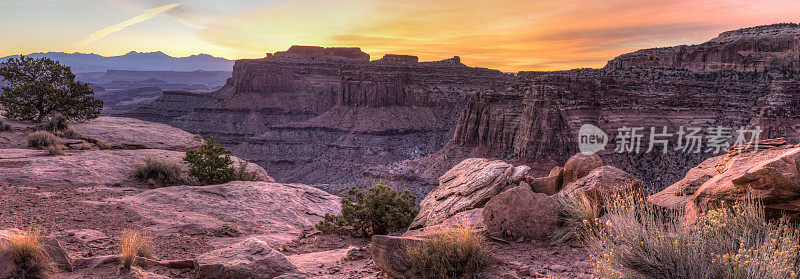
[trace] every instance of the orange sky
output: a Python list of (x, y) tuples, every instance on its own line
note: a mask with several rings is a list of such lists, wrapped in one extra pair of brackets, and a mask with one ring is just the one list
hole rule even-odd
[[(602, 67), (606, 61), (620, 54), (642, 48), (704, 42), (723, 31), (744, 27), (782, 22), (797, 22), (800, 8), (796, 1), (619, 1), (548, 0), (540, 1), (488, 1), (466, 0), (455, 1), (383, 0), (278, 1), (146, 0), (59, 0), (39, 1), (8, 0), (0, 4), (0, 24), (7, 26), (12, 23), (29, 28), (3, 28), (0, 34), (8, 43), (0, 44), (0, 56), (40, 51), (67, 51), (92, 52), (105, 55), (119, 55), (131, 51), (163, 51), (175, 57), (203, 53), (234, 59), (263, 57), (264, 53), (287, 49), (290, 45), (359, 46), (376, 59), (387, 53), (419, 55), (422, 60), (437, 60), (459, 55), (465, 64), (509, 71), (528, 70), (555, 70), (585, 67)], [(66, 26), (62, 17), (74, 23)]]

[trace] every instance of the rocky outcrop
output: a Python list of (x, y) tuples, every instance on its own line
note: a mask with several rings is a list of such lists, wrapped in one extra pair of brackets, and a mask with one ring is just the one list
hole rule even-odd
[(564, 168), (559, 166), (555, 166), (550, 172), (547, 176), (543, 177), (531, 178), (527, 177), (526, 181), (530, 186), (533, 191), (537, 193), (543, 193), (549, 195), (553, 195), (557, 193), (562, 189), (564, 182)]
[(78, 123), (71, 126), (77, 133), (94, 141), (104, 141), (113, 148), (118, 149), (157, 149), (181, 151), (186, 151), (200, 146), (202, 143), (201, 139), (197, 138), (193, 135), (182, 130), (164, 124), (149, 122), (131, 118), (109, 117), (104, 116), (84, 123)]
[(393, 278), (415, 278), (410, 265), (405, 256), (406, 247), (413, 245), (420, 245), (425, 239), (414, 237), (405, 237), (374, 235), (370, 245), (370, 249), (375, 265)]
[(795, 220), (800, 220), (800, 170), (800, 147), (787, 144), (782, 140), (777, 141), (762, 141), (757, 152), (752, 153), (751, 145), (731, 148), (731, 152), (725, 155), (712, 158), (692, 170), (684, 179), (647, 199), (654, 204), (669, 208), (676, 208), (684, 204), (689, 216), (694, 216), (699, 211), (724, 202), (742, 201), (750, 197), (761, 200), (769, 218), (785, 215)]
[(526, 166), (514, 166), (499, 160), (491, 160), (480, 158), (471, 158), (463, 161), (439, 178), (439, 186), (427, 195), (420, 204), (420, 212), (411, 224), (412, 229), (435, 225), (463, 211), (483, 207), (491, 198), (507, 189), (517, 186), (530, 169)]
[(213, 236), (231, 226), (236, 226), (241, 231), (246, 231), (273, 245), (278, 245), (292, 240), (302, 235), (304, 230), (312, 229), (326, 214), (338, 214), (340, 210), (339, 198), (312, 187), (300, 184), (287, 184), (260, 182), (230, 182), (222, 185), (202, 186), (179, 186), (160, 188), (120, 199), (120, 201), (133, 211), (144, 217), (158, 229), (167, 232), (190, 230)]
[(557, 218), (559, 210), (555, 198), (542, 193), (534, 193), (529, 186), (524, 184), (510, 189), (491, 198), (484, 207), (483, 214), (483, 219), (489, 234), (497, 238), (517, 241), (522, 240), (547, 241), (550, 234), (557, 229)]
[(565, 185), (574, 182), (590, 173), (593, 170), (602, 166), (603, 166), (602, 159), (597, 154), (587, 155), (579, 153), (572, 157), (565, 163), (563, 173), (564, 178), (562, 184)]
[(271, 248), (267, 243), (254, 238), (249, 238), (242, 242), (236, 244), (229, 247), (216, 250), (200, 255), (197, 259), (197, 278), (212, 279), (232, 279), (236, 278), (269, 279), (293, 274), (299, 279), (301, 271), (288, 260), (285, 256)]
[[(0, 149), (0, 185), (16, 185), (56, 187), (80, 187), (126, 185), (143, 185), (143, 183), (132, 176), (135, 165), (144, 163), (146, 157), (178, 163), (184, 166), (184, 176), (188, 167), (183, 160), (185, 152), (162, 150), (156, 149), (120, 150), (70, 150), (63, 156), (47, 156), (46, 151), (26, 149)], [(263, 181), (274, 181), (264, 169), (253, 163), (248, 163), (246, 170), (257, 173)], [(240, 159), (233, 157), (237, 163)], [(129, 144), (124, 141), (119, 144)]]
[(744, 71), (762, 71), (769, 68), (800, 70), (800, 26), (791, 23), (752, 27), (724, 32), (717, 37), (705, 43), (689, 46), (685, 45), (673, 47), (646, 49), (619, 56), (608, 62), (606, 69), (618, 69), (634, 67), (659, 67), (687, 69), (709, 71), (726, 69)]

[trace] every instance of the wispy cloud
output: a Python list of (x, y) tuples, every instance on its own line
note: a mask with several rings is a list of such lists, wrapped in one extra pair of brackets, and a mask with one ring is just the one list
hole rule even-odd
[(179, 3), (174, 3), (146, 10), (143, 13), (132, 18), (119, 23), (99, 30), (75, 44), (74, 48), (80, 48), (87, 45), (108, 35), (122, 30), (127, 27), (150, 19), (162, 13), (182, 5)]

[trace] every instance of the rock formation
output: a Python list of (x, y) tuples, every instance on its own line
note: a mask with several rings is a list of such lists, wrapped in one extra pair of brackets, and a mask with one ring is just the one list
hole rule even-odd
[(489, 200), (483, 209), (483, 219), (489, 234), (495, 237), (514, 241), (525, 240), (547, 241), (549, 236), (557, 227), (558, 208), (555, 198), (542, 193), (534, 193), (528, 185), (523, 183), (519, 186), (515, 187), (497, 195)]

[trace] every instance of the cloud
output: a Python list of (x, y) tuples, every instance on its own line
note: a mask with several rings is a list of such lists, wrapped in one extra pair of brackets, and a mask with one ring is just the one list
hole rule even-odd
[(162, 13), (182, 5), (178, 3), (174, 3), (146, 10), (143, 13), (132, 18), (119, 23), (99, 30), (75, 44), (74, 48), (79, 48), (87, 45), (108, 35), (122, 30), (130, 26), (150, 19)]

